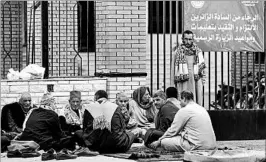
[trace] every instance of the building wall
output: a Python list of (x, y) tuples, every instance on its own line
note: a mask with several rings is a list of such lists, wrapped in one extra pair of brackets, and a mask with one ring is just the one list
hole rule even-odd
[(128, 1), (123, 2), (121, 1), (114, 1), (110, 2), (106, 1), (98, 1), (96, 4), (96, 25), (97, 41), (96, 45), (97, 49), (97, 72), (123, 72), (127, 73), (142, 72), (146, 71), (145, 61), (146, 55), (146, 2)]
[(78, 78), (66, 79), (64, 78), (59, 79), (47, 79), (43, 80), (17, 81), (1, 81), (1, 108), (6, 104), (18, 101), (22, 92), (29, 92), (32, 96), (32, 103), (36, 104), (38, 105), (40, 101), (43, 94), (48, 91), (48, 85), (53, 85), (53, 90), (52, 95), (56, 98), (56, 102), (59, 108), (61, 108), (68, 103), (69, 97), (69, 91), (76, 90), (81, 91), (82, 99), (84, 104), (90, 104), (94, 99), (94, 93), (98, 90), (107, 90), (107, 78), (89, 78), (91, 79), (85, 78), (80, 79)]

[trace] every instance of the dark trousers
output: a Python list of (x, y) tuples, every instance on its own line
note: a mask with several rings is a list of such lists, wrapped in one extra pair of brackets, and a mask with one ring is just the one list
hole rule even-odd
[(6, 136), (1, 136), (1, 152), (3, 152), (7, 151), (7, 146), (11, 145), (10, 144), (10, 139)]
[(146, 133), (144, 138), (144, 142), (145, 146), (149, 147), (148, 146), (148, 145), (155, 141), (157, 141), (164, 133), (164, 132), (157, 130), (153, 128), (149, 129), (148, 129)]

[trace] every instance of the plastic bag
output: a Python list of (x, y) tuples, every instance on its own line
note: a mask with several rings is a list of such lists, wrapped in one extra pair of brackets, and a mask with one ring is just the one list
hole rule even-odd
[(17, 71), (13, 71), (15, 70), (12, 68), (10, 69), (9, 70), (9, 71), (7, 75), (7, 79), (10, 80), (19, 80), (20, 76), (18, 75), (21, 74)]
[[(45, 68), (38, 66), (40, 65), (33, 64), (29, 64), (28, 66), (23, 69), (20, 73), (20, 78), (25, 80), (30, 79), (43, 79), (45, 70)], [(30, 74), (30, 78), (29, 76), (28, 74)]]

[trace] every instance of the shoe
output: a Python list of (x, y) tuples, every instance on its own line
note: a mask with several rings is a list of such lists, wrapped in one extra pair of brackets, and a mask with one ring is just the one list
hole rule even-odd
[(22, 155), (23, 158), (35, 157), (39, 157), (41, 154), (39, 152), (35, 151), (31, 152), (23, 152)]
[(56, 154), (56, 160), (60, 160), (71, 159), (75, 159), (79, 156), (73, 154), (69, 151), (66, 149), (62, 149), (61, 151)]
[(22, 153), (18, 150), (14, 150), (16, 151), (8, 151), (7, 153), (7, 157), (10, 158), (17, 158), (22, 157)]
[(89, 148), (85, 147), (80, 147), (80, 148), (74, 151), (73, 153), (78, 156), (95, 156), (99, 155), (99, 152), (89, 150)]
[(44, 161), (55, 159), (56, 157), (54, 153), (54, 149), (52, 149), (48, 150), (45, 154), (44, 152), (41, 156), (41, 160)]

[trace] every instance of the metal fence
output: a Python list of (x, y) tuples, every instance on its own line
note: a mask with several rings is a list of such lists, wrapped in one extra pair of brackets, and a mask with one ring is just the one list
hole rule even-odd
[[(204, 52), (204, 57), (207, 64), (207, 78), (206, 83), (203, 88), (204, 92), (203, 93), (204, 99), (203, 104), (205, 108), (217, 110), (220, 109), (265, 109), (266, 98), (265, 81), (266, 61), (264, 52), (217, 52), (213, 52)], [(149, 67), (150, 71), (148, 77), (150, 86), (153, 91), (157, 89), (166, 89), (170, 84), (169, 77), (171, 68), (172, 56), (174, 55), (173, 48), (180, 41), (184, 23), (183, 20), (183, 2), (177, 1), (164, 2), (160, 1), (155, 2), (151, 1), (148, 4), (148, 26), (149, 44), (150, 50), (148, 51), (150, 59)]]
[[(46, 68), (45, 78), (60, 77), (75, 77), (94, 76), (97, 68), (96, 37), (96, 18), (95, 14), (96, 10), (95, 3), (91, 1), (78, 2), (74, 1), (55, 1), (23, 2), (7, 1), (1, 2), (2, 12), (2, 22), (1, 27), (2, 39), (1, 64), (2, 68), (1, 73), (2, 79), (6, 76), (8, 69), (12, 67), (18, 70), (31, 63), (37, 63)], [(266, 62), (265, 53), (255, 52), (204, 52), (204, 57), (207, 64), (207, 81), (204, 87), (204, 107), (211, 109), (265, 109), (266, 98), (265, 81)], [(147, 79), (152, 91), (163, 88), (165, 90), (170, 84), (170, 67), (174, 53), (172, 49), (179, 41), (183, 28), (183, 3), (180, 1), (148, 1), (148, 12), (147, 67)]]
[(3, 69), (1, 73), (2, 77), (5, 78), (9, 68), (13, 68), (20, 71), (22, 67), (24, 67), (29, 64), (38, 64), (46, 68), (45, 78), (58, 77), (66, 77), (93, 76), (95, 72), (96, 58), (95, 13), (95, 5), (94, 1), (32, 1), (27, 2), (11, 1), (6, 1), (1, 3), (2, 13), (2, 57), (2, 65)]

